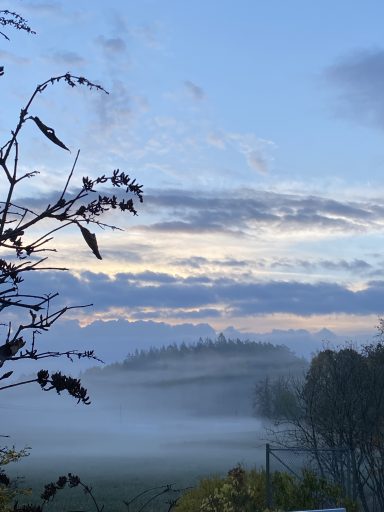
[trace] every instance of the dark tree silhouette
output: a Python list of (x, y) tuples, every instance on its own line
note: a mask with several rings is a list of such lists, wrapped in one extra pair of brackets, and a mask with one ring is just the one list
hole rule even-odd
[(276, 428), (271, 440), (285, 447), (301, 447), (310, 450), (320, 475), (341, 483), (349, 476), (351, 477), (352, 497), (360, 503), (361, 510), (365, 512), (374, 512), (384, 510), (384, 347), (383, 339), (384, 321), (380, 320), (380, 337), (377, 343), (364, 345), (359, 349), (348, 345), (338, 349), (326, 349), (319, 352), (312, 360), (309, 368), (301, 382), (290, 379), (270, 385), (267, 391), (260, 384), (256, 391), (257, 411), (275, 421)]
[[(71, 89), (80, 86), (102, 93), (109, 94), (103, 87), (83, 77), (67, 73), (52, 77), (37, 86), (23, 108), (8, 139), (0, 148), (0, 171), (2, 175), (2, 185), (0, 193), (0, 307), (2, 332), (0, 329), (0, 367), (5, 370), (0, 376), (0, 391), (27, 383), (36, 382), (45, 390), (55, 389), (59, 393), (65, 390), (80, 402), (89, 403), (87, 392), (78, 380), (58, 372), (51, 375), (47, 370), (41, 370), (36, 374), (36, 378), (21, 382), (12, 382), (12, 367), (17, 360), (28, 359), (36, 360), (64, 356), (71, 358), (97, 358), (93, 351), (80, 351), (73, 347), (64, 352), (50, 351), (39, 351), (37, 340), (39, 334), (46, 331), (69, 310), (90, 305), (75, 305), (55, 308), (55, 300), (58, 294), (36, 289), (31, 293), (25, 288), (24, 277), (34, 272), (55, 271), (65, 271), (69, 269), (48, 265), (48, 252), (55, 251), (54, 236), (62, 229), (75, 227), (96, 258), (102, 259), (95, 234), (89, 229), (93, 227), (105, 229), (120, 229), (103, 221), (110, 211), (137, 215), (134, 200), (143, 201), (142, 187), (124, 171), (116, 169), (108, 173), (102, 173), (96, 178), (84, 177), (77, 188), (72, 186), (72, 179), (79, 155), (78, 150), (71, 170), (63, 180), (62, 188), (51, 203), (32, 207), (17, 200), (26, 181), (40, 178), (37, 170), (26, 171), (20, 169), (19, 154), (19, 137), (25, 126), (32, 123), (46, 138), (48, 144), (54, 143), (58, 150), (69, 150), (56, 134), (54, 129), (46, 125), (39, 117), (38, 98), (49, 87), (65, 85)], [(6, 10), (0, 12), (0, 24), (33, 33), (26, 20), (18, 14)], [(0, 32), (7, 39), (6, 33)], [(24, 163), (23, 169), (29, 166)]]

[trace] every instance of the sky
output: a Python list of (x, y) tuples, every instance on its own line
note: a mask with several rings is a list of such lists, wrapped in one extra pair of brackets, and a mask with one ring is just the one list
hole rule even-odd
[(193, 2), (170, 0), (52, 2), (19, 0), (11, 3), (0, 0), (0, 9), (12, 9), (27, 18), (36, 35), (7, 30), (10, 41), (0, 38), (0, 63), (6, 68), (0, 83), (2, 97), (0, 135), (5, 142), (17, 122), (19, 111), (38, 84), (53, 76), (69, 72), (102, 85), (110, 94), (57, 83), (40, 94), (29, 112), (54, 129), (71, 153), (49, 143), (32, 123), (27, 124), (20, 140), (20, 170), (41, 172), (37, 177), (24, 182), (17, 193), (18, 200), (37, 209), (59, 197), (79, 147), (81, 151), (72, 183), (80, 183), (83, 175), (94, 176), (120, 168), (143, 184), (144, 203), (137, 205), (139, 216), (112, 217), (112, 222), (124, 228), (124, 232), (96, 231), (102, 261), (95, 258), (77, 231), (60, 232), (53, 242), (58, 252), (50, 256), (52, 264), (69, 266), (70, 271), (28, 276), (26, 286), (61, 292), (57, 304), (95, 304), (92, 308), (71, 311), (67, 318), (85, 326), (97, 321), (162, 322), (171, 326), (209, 324), (217, 333), (230, 326), (241, 332), (267, 332), (276, 329), (306, 329), (312, 332), (325, 328), (342, 335), (373, 331), (384, 311), (384, 185), (384, 38), (382, 27), (384, 8), (382, 1), (325, 1), (197, 0)]

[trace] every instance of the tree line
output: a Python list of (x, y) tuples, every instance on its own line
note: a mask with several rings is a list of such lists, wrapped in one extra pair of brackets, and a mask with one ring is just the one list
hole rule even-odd
[(152, 347), (148, 349), (137, 349), (132, 353), (129, 354), (122, 364), (127, 367), (135, 366), (155, 359), (168, 358), (178, 359), (190, 355), (207, 355), (214, 354), (219, 355), (234, 354), (239, 355), (244, 354), (252, 356), (268, 357), (272, 360), (277, 357), (292, 360), (299, 359), (286, 345), (275, 345), (271, 343), (227, 338), (222, 333), (215, 339), (207, 338), (203, 339), (201, 338), (195, 343), (188, 344), (184, 342), (178, 344), (174, 343), (157, 347)]
[[(292, 378), (265, 379), (256, 385), (254, 407), (255, 413), (272, 421), (276, 426), (270, 439), (280, 446), (307, 448), (311, 450), (313, 460), (320, 474), (337, 482), (342, 482), (348, 467), (352, 481), (352, 498), (358, 500), (364, 512), (380, 511), (384, 510), (384, 360), (383, 321), (379, 325), (381, 337), (377, 342), (363, 345), (359, 348), (349, 345), (340, 348), (323, 350), (313, 357), (308, 370), (302, 379)], [(335, 457), (339, 449), (340, 456)]]

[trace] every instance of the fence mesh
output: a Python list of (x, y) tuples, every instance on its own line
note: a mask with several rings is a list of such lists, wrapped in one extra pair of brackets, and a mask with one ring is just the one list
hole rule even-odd
[[(266, 448), (266, 480), (267, 502), (270, 509), (273, 505), (273, 500), (274, 492), (272, 475), (276, 472), (286, 472), (301, 480), (304, 474), (303, 470), (309, 470), (318, 476), (339, 486), (345, 495), (353, 499), (355, 495), (349, 450), (341, 448), (312, 450), (298, 447), (287, 448), (273, 447), (267, 443)], [(323, 505), (335, 505), (331, 503), (325, 504)]]

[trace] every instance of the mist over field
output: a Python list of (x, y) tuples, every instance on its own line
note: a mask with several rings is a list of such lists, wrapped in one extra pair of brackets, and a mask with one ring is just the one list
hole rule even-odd
[[(121, 319), (112, 321), (96, 321), (84, 326), (80, 326), (77, 320), (61, 320), (52, 326), (50, 330), (37, 338), (42, 351), (48, 350), (65, 351), (69, 349), (92, 350), (105, 364), (109, 364), (123, 361), (129, 353), (133, 353), (137, 350), (155, 348), (170, 344), (193, 343), (200, 339), (214, 339), (221, 333), (213, 328), (210, 324), (204, 323), (195, 324), (187, 323), (172, 325), (165, 322), (143, 321), (129, 321)], [(285, 345), (299, 357), (304, 357), (309, 361), (313, 354), (330, 344), (334, 346), (345, 342), (346, 338), (336, 334), (328, 328), (313, 332), (303, 329), (275, 329), (265, 332), (244, 332), (230, 326), (221, 332), (229, 339), (252, 340), (280, 345)], [(61, 370), (75, 376), (99, 363), (86, 359), (76, 359), (73, 363), (66, 358), (50, 359), (48, 366), (52, 369)], [(20, 376), (35, 371), (38, 363), (30, 360), (21, 360), (13, 367), (14, 375)], [(353, 341), (358, 343), (372, 338), (372, 332), (353, 337)]]
[[(265, 437), (261, 421), (253, 415), (252, 402), (255, 383), (267, 376), (301, 375), (308, 364), (305, 360), (297, 357), (286, 347), (260, 343), (227, 342), (223, 337), (220, 341), (201, 342), (194, 345), (169, 346), (162, 349), (137, 352), (123, 362), (91, 369), (82, 374), (82, 383), (88, 390), (92, 401), (91, 405), (76, 404), (73, 399), (65, 394), (57, 396), (56, 392), (42, 392), (37, 384), (24, 385), (22, 394), (18, 388), (8, 390), (0, 402), (4, 433), (11, 433), (11, 442), (20, 447), (25, 445), (33, 447), (31, 461), (44, 460), (44, 464), (57, 465), (57, 470), (83, 466), (91, 458), (98, 467), (117, 459), (127, 467), (140, 468), (139, 472), (153, 470), (174, 472), (190, 470), (196, 476), (211, 472), (224, 472), (239, 462), (251, 466), (264, 464)], [(19, 470), (28, 469), (30, 462), (26, 459), (19, 463)]]

